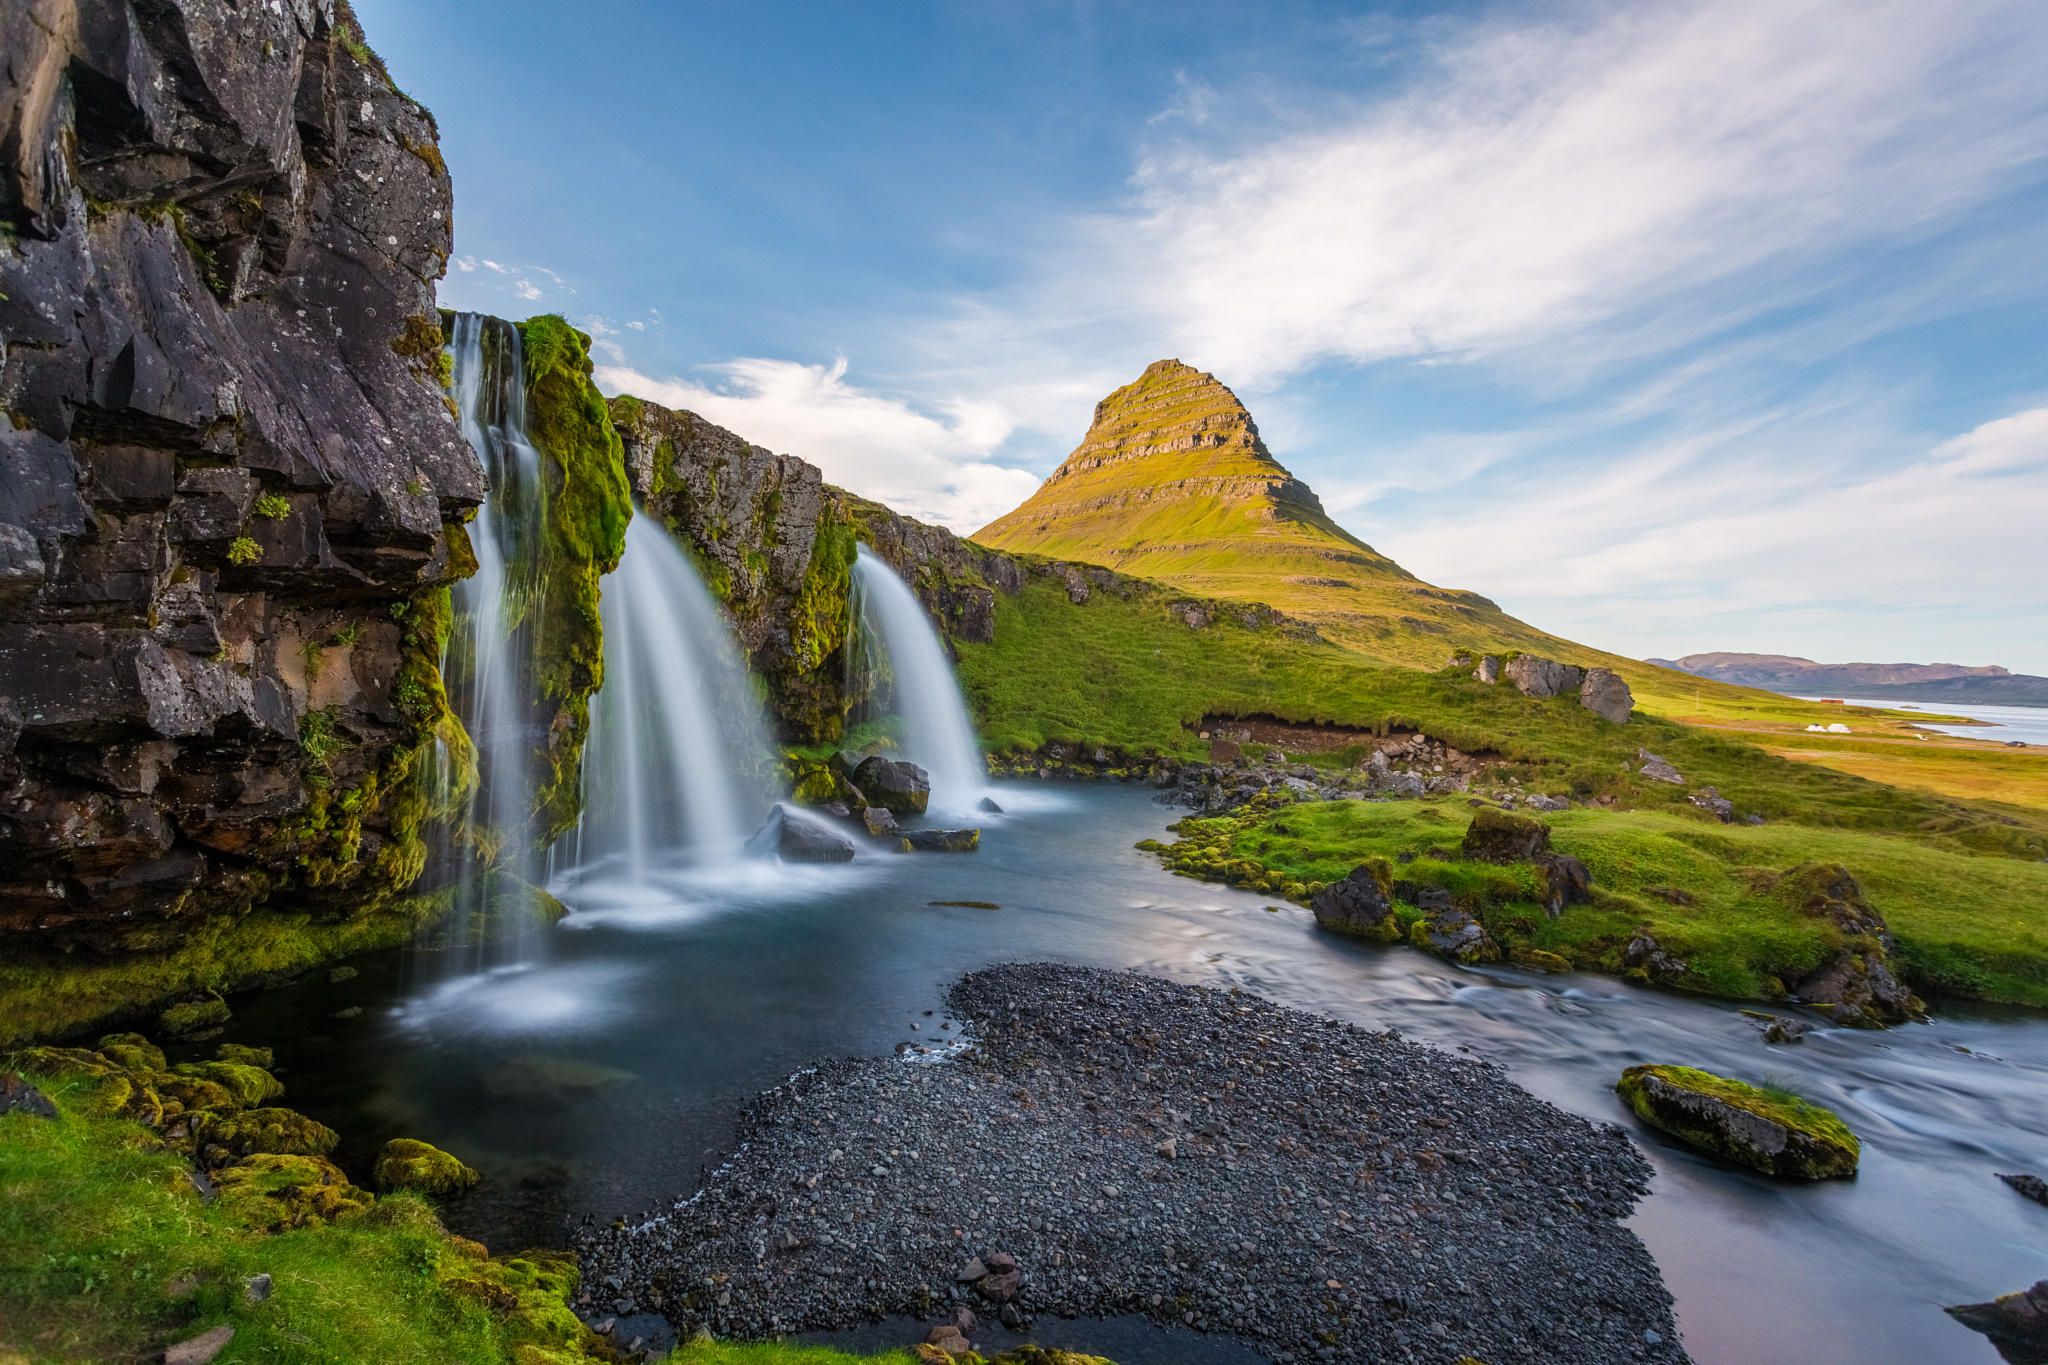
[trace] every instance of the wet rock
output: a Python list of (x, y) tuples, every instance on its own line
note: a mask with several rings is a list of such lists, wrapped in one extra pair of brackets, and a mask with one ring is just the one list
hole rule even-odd
[(1762, 1032), (1765, 1042), (1775, 1045), (1800, 1043), (1811, 1028), (1805, 1021), (1752, 1010), (1742, 1010), (1742, 1014)]
[(446, 1196), (473, 1188), (480, 1178), (477, 1172), (457, 1158), (427, 1143), (411, 1139), (392, 1139), (382, 1148), (373, 1166), (373, 1176), (380, 1190), (408, 1189), (429, 1195)]
[(914, 763), (874, 755), (863, 760), (855, 771), (853, 781), (871, 803), (881, 805), (897, 816), (924, 814), (929, 803), (930, 785), (927, 772)]
[(1587, 671), (1580, 687), (1580, 700), (1582, 706), (1612, 723), (1627, 724), (1633, 709), (1633, 695), (1628, 683), (1618, 674), (1604, 667), (1596, 667)]
[(1817, 1179), (1854, 1175), (1861, 1144), (1833, 1112), (1781, 1092), (1775, 1093), (1688, 1067), (1637, 1066), (1628, 1068), (1615, 1088), (1640, 1119), (1705, 1151), (1780, 1178)]
[(878, 837), (895, 835), (899, 829), (896, 819), (888, 810), (880, 806), (870, 805), (861, 812), (863, 822), (869, 834)]
[(746, 851), (756, 856), (776, 856), (787, 862), (808, 863), (827, 863), (851, 861), (855, 855), (855, 847), (849, 838), (815, 819), (801, 815), (789, 807), (778, 804), (763, 824), (746, 842)]
[(0, 1073), (0, 1115), (19, 1112), (47, 1119), (57, 1118), (57, 1111), (53, 1102), (15, 1073)]
[(1499, 946), (1476, 917), (1461, 907), (1450, 905), (1426, 911), (1423, 919), (1412, 926), (1409, 936), (1414, 946), (1433, 952), (1454, 962), (1467, 965), (1498, 960), (1502, 954)]
[(990, 797), (984, 796), (977, 801), (976, 809), (984, 813), (1003, 814), (1003, 808)]
[(2000, 1174), (1998, 1178), (2024, 1197), (2048, 1206), (2048, 1182), (2033, 1174), (2019, 1173), (2017, 1174)]
[(1989, 1338), (2007, 1361), (2033, 1365), (2048, 1359), (2048, 1280), (2041, 1280), (2029, 1289), (2002, 1296), (1992, 1302), (1948, 1307), (1944, 1310), (1958, 1321)]
[(1509, 960), (1516, 966), (1522, 969), (1552, 974), (1562, 974), (1572, 970), (1572, 963), (1562, 955), (1523, 945), (1514, 945), (1509, 952)]
[(1387, 942), (1398, 941), (1402, 932), (1392, 904), (1393, 888), (1391, 870), (1384, 860), (1377, 859), (1358, 866), (1344, 879), (1326, 884), (1311, 897), (1311, 907), (1318, 926), (1332, 931)]
[(899, 851), (973, 852), (977, 850), (980, 831), (976, 829), (920, 829), (900, 831)]
[(1548, 826), (1539, 820), (1515, 815), (1482, 805), (1475, 812), (1461, 845), (1464, 856), (1475, 860), (1503, 864), (1528, 861), (1549, 848), (1550, 832)]
[(1624, 947), (1621, 960), (1627, 976), (1647, 983), (1667, 986), (1680, 984), (1689, 969), (1687, 961), (1666, 949), (1648, 931), (1641, 931), (1632, 937)]
[(173, 1038), (193, 1035), (225, 1023), (230, 1018), (231, 1010), (217, 994), (203, 998), (179, 1003), (163, 1011), (159, 1018), (159, 1026), (165, 1034)]
[(1526, 696), (1536, 699), (1548, 699), (1579, 687), (1586, 674), (1584, 669), (1528, 654), (1520, 654), (1508, 660), (1502, 671), (1507, 680)]

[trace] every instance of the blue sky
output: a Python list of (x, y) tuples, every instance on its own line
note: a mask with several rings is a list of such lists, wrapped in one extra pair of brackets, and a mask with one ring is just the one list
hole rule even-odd
[(513, 316), (559, 310), (595, 335), (605, 386), (692, 408), (867, 495), (969, 532), (1021, 500), (1081, 437), (1095, 399), (1165, 355), (1214, 371), (1248, 402), (1274, 450), (1351, 530), (1432, 582), (1482, 591), (1540, 627), (1632, 655), (1735, 648), (1841, 660), (1992, 662), (2048, 674), (2048, 79), (2048, 13), (2037, 4), (1870, 0), (1531, 5), (478, 3), (357, 0), (358, 16), (402, 85), (436, 112), (456, 188), (456, 253), (442, 301)]

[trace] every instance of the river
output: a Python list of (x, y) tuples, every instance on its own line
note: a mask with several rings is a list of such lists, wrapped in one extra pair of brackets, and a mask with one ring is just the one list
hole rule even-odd
[[(1766, 1365), (1770, 1362), (1997, 1362), (1992, 1346), (1939, 1311), (1944, 1303), (1980, 1301), (2048, 1278), (2048, 1214), (1996, 1181), (1997, 1171), (2048, 1171), (2048, 1019), (1991, 1010), (1879, 1033), (1819, 1028), (1798, 1046), (1769, 1047), (1735, 1006), (1630, 987), (1612, 980), (1459, 969), (1416, 951), (1359, 944), (1318, 931), (1306, 910), (1171, 875), (1131, 846), (1178, 818), (1143, 789), (1104, 785), (1009, 783), (976, 855), (866, 853), (853, 864), (765, 871), (756, 865), (630, 898), (568, 891), (574, 914), (551, 933), (544, 965), (444, 981), (429, 954), (371, 956), (341, 983), (322, 974), (238, 1001), (230, 1039), (276, 1046), (292, 1102), (345, 1134), (341, 1160), (359, 1174), (384, 1139), (411, 1135), (449, 1148), (486, 1172), (485, 1187), (450, 1213), (452, 1223), (499, 1246), (559, 1241), (563, 1221), (650, 1209), (692, 1189), (729, 1140), (737, 1104), (821, 1054), (878, 1053), (945, 1040), (943, 990), (963, 972), (995, 961), (1052, 959), (1141, 970), (1184, 981), (1240, 986), (1273, 999), (1496, 1061), (1532, 1092), (1586, 1117), (1628, 1125), (1656, 1168), (1655, 1190), (1631, 1222), (1662, 1266), (1690, 1352), (1704, 1365)], [(1708, 1161), (1637, 1125), (1610, 1090), (1624, 1066), (1639, 1062), (1679, 1062), (1742, 1078), (1777, 1080), (1838, 1111), (1863, 1140), (1862, 1173), (1852, 1181), (1782, 1185)], [(931, 905), (931, 901), (994, 901), (1001, 909)]]

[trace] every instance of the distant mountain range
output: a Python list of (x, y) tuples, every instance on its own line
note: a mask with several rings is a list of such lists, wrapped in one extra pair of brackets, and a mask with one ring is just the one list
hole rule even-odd
[(1676, 660), (1648, 658), (1647, 663), (1716, 681), (1798, 695), (1832, 694), (1879, 701), (2004, 705), (2048, 706), (2048, 677), (2014, 674), (2002, 666), (1965, 666), (1949, 664), (1888, 664), (1866, 663), (1824, 664), (1796, 656), (1727, 652), (1692, 654)]

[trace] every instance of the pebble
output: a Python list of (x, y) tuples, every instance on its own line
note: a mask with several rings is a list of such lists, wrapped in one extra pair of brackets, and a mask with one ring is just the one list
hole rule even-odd
[(1177, 985), (1135, 974), (1046, 964), (1011, 964), (968, 975), (948, 1002), (973, 1046), (946, 1065), (876, 1057), (822, 1062), (752, 1102), (741, 1118), (738, 1149), (702, 1192), (638, 1223), (585, 1231), (578, 1248), (587, 1282), (617, 1281), (642, 1302), (658, 1302), (679, 1333), (744, 1338), (843, 1328), (882, 1314), (937, 1320), (969, 1304), (1027, 1325), (1034, 1314), (1104, 1318), (1130, 1314), (1241, 1338), (1275, 1360), (1683, 1362), (1669, 1295), (1648, 1252), (1623, 1222), (1646, 1190), (1650, 1168), (1620, 1128), (1569, 1115), (1515, 1087), (1497, 1067), (1228, 991)]

